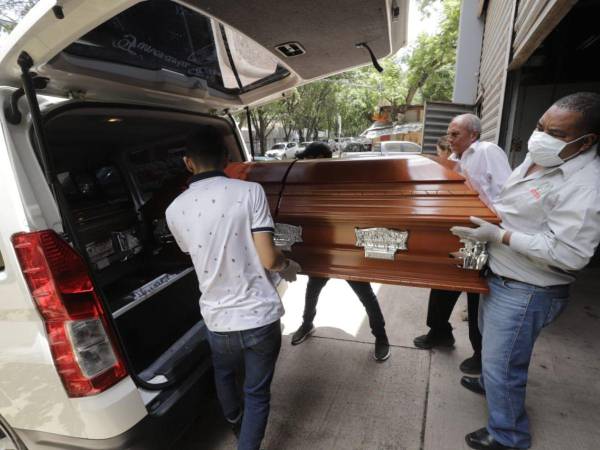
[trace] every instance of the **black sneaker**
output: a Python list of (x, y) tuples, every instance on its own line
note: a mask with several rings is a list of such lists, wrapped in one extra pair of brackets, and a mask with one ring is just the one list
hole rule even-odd
[(291, 341), (291, 345), (297, 345), (303, 342), (315, 331), (315, 327), (312, 323), (308, 324), (303, 323), (299, 328), (293, 335)]
[(385, 361), (389, 358), (391, 353), (389, 343), (387, 338), (376, 338), (374, 354), (374, 359), (379, 362)]
[(464, 373), (472, 375), (476, 375), (481, 374), (482, 367), (481, 358), (481, 354), (475, 354), (471, 357), (466, 359), (460, 364), (459, 369)]
[(455, 340), (452, 333), (444, 335), (434, 334), (431, 329), (428, 334), (419, 336), (414, 339), (413, 342), (416, 347), (423, 349), (430, 349), (436, 347), (454, 347)]

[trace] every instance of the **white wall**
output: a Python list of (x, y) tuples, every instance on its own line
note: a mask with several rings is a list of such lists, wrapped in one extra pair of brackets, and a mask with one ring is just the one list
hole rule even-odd
[(459, 26), (459, 35), (457, 45), (456, 72), (453, 96), (453, 102), (471, 105), (475, 103), (476, 99), (484, 26), (482, 18), (477, 17), (479, 6), (479, 0), (462, 0), (461, 6)]

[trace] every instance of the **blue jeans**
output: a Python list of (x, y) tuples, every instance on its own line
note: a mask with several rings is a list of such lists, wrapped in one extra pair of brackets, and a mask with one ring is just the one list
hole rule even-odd
[(236, 374), (242, 367), (245, 373), (244, 380), (244, 412), (237, 450), (258, 450), (266, 429), (270, 406), (270, 387), (281, 345), (281, 329), (280, 320), (273, 323), (262, 327), (243, 331), (225, 332), (208, 332), (209, 341), (212, 352), (212, 356), (217, 394), (224, 413), (227, 418), (232, 419), (238, 415), (242, 404), (236, 384)]
[(562, 312), (568, 303), (569, 285), (543, 287), (501, 278), (492, 273), (488, 278), (490, 293), (481, 296), (479, 316), (479, 326), (483, 336), (481, 384), (485, 388), (489, 414), (487, 430), (497, 441), (506, 446), (518, 448), (529, 448), (531, 444), (528, 419), (525, 409), (525, 399), (528, 370), (535, 342), (542, 328), (554, 321)]

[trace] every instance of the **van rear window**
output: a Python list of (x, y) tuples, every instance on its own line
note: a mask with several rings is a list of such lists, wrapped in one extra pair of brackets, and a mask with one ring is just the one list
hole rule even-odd
[[(285, 68), (277, 64), (275, 58), (268, 52), (229, 28), (221, 28), (217, 22), (212, 23), (210, 18), (174, 2), (161, 0), (152, 0), (139, 3), (117, 15), (88, 33), (65, 49), (66, 53), (74, 55), (153, 70), (165, 69), (205, 80), (209, 87), (228, 93), (237, 93), (244, 92), (282, 78), (290, 74)], [(233, 62), (240, 73), (241, 90), (231, 72), (228, 54), (233, 58)], [(243, 71), (249, 61), (255, 65), (250, 72), (261, 77), (243, 77)], [(219, 44), (223, 46), (223, 51), (216, 51)], [(214, 33), (219, 33), (218, 40), (215, 39)], [(257, 59), (257, 47), (261, 54)], [(239, 44), (240, 38), (247, 42)]]

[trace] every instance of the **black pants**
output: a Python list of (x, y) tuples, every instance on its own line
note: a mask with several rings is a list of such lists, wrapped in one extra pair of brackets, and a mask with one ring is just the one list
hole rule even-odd
[[(452, 335), (452, 327), (449, 322), (452, 311), (461, 293), (454, 291), (449, 291), (432, 289), (429, 298), (427, 320), (427, 324), (435, 334), (443, 336)], [(478, 318), (479, 294), (472, 293), (468, 293), (468, 315), (469, 337), (470, 341), (475, 353), (481, 353), (482, 337), (478, 327)]]
[[(350, 286), (356, 294), (361, 302), (364, 306), (368, 317), (372, 334), (376, 337), (386, 337), (385, 322), (376, 296), (368, 282), (347, 281)], [(312, 323), (315, 317), (318, 300), (321, 291), (330, 278), (309, 277), (305, 298), (305, 306), (303, 318), (304, 323)]]

